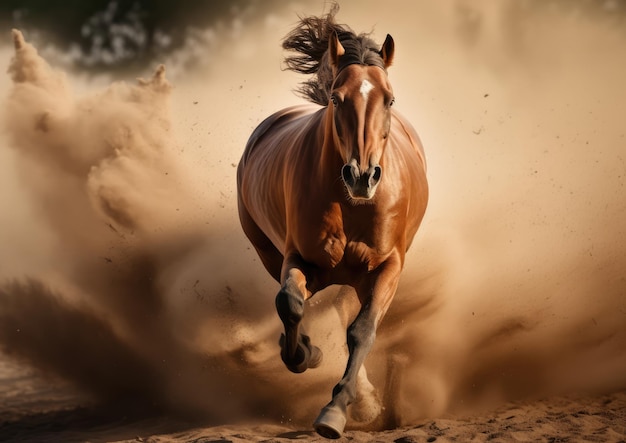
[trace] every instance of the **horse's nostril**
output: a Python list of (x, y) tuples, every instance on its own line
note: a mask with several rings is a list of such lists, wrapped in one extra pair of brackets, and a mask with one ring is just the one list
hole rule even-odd
[(358, 177), (356, 176), (355, 171), (356, 168), (353, 165), (347, 164), (342, 167), (342, 177), (345, 183), (351, 186), (355, 184)]
[(377, 165), (372, 168), (370, 168), (370, 177), (368, 181), (368, 186), (370, 187), (374, 187), (379, 181), (381, 177), (382, 172), (382, 168), (381, 167)]
[(379, 166), (375, 166), (374, 169), (374, 171), (372, 175), (372, 179), (373, 183), (377, 183), (380, 180), (382, 172), (382, 168)]

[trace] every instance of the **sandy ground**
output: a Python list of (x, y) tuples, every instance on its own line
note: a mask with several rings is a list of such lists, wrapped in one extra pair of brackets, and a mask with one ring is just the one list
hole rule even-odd
[[(424, 421), (413, 425), (392, 430), (376, 432), (348, 431), (341, 440), (360, 442), (391, 442), (402, 443), (425, 442), (503, 441), (528, 442), (623, 442), (626, 435), (626, 392), (597, 397), (581, 398), (556, 398), (528, 403), (516, 403), (501, 407), (485, 415), (461, 418), (444, 418)], [(301, 440), (310, 441), (328, 441), (312, 432), (275, 426), (261, 426), (250, 428), (246, 426), (200, 428), (190, 431), (150, 437), (142, 440), (158, 442), (220, 441), (228, 440), (234, 442), (257, 441), (261, 442)]]
[[(134, 77), (88, 76), (63, 67), (62, 59), (40, 41), (16, 62), (8, 30), (1, 39), (0, 64), (10, 71), (0, 77), (0, 330), (0, 441), (316, 441), (310, 426), (346, 365), (345, 330), (332, 303), (338, 288), (323, 291), (307, 307), (308, 331), (326, 355), (322, 367), (297, 375), (287, 372), (277, 355), (280, 324), (274, 312), (275, 283), (267, 276), (237, 224), (234, 172), (248, 135), (263, 118), (281, 107), (303, 102), (291, 92), (302, 78), (281, 70), (281, 40), (301, 14), (320, 14), (323, 2), (301, 2), (254, 11), (212, 29), (204, 45), (196, 43), (164, 60), (165, 72), (152, 65)], [(391, 32), (398, 48), (390, 74), (398, 109), (414, 123), (426, 148), (432, 201), (409, 255), (397, 294), (365, 366), (385, 409), (374, 423), (349, 422), (345, 441), (624, 441), (626, 417), (626, 132), (622, 119), (626, 112), (626, 29), (618, 1), (567, 3), (445, 0), (390, 3), (373, 15), (374, 2), (343, 2), (338, 18), (359, 31), (373, 31), (378, 42)], [(185, 64), (191, 59), (203, 61), (192, 68)]]
[[(339, 441), (412, 443), (417, 442), (604, 442), (620, 443), (626, 440), (626, 392), (601, 396), (577, 397), (559, 397), (536, 401), (511, 403), (492, 410), (487, 414), (475, 416), (421, 420), (410, 426), (376, 432), (348, 430)], [(149, 442), (153, 443), (186, 442), (250, 442), (329, 441), (309, 429), (268, 423), (208, 426), (198, 422), (183, 421), (165, 417), (137, 418), (85, 409), (27, 416), (21, 420), (8, 423), (0, 423), (0, 435), (4, 441), (30, 441)]]

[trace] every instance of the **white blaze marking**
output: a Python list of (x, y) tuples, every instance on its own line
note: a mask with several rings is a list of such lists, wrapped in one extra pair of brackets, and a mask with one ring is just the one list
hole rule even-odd
[(374, 87), (367, 79), (363, 80), (363, 81), (359, 90), (365, 101), (367, 101), (369, 93)]

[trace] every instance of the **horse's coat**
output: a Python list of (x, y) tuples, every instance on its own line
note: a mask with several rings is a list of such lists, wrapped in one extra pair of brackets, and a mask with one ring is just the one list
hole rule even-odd
[(344, 375), (333, 391), (333, 397), (315, 422), (316, 430), (323, 436), (337, 438), (343, 432), (348, 404), (355, 403), (358, 377), (361, 384), (368, 381), (361, 366), (374, 341), (376, 330), (394, 297), (405, 256), (425, 212), (428, 196), (425, 160), (419, 138), (409, 122), (392, 109), (394, 98), (386, 71), (393, 58), (394, 42), (388, 35), (380, 51), (366, 35), (358, 36), (334, 22), (332, 13), (324, 18), (309, 17), (286, 39), (284, 46), (304, 54), (287, 59), (288, 65), (299, 72), (317, 73), (317, 82), (307, 82), (304, 93), (319, 104), (326, 97), (323, 107), (297, 106), (279, 111), (262, 122), (251, 135), (237, 170), (239, 214), (242, 226), (268, 271), (282, 285), (276, 299), (276, 309), (286, 329), (280, 340), (282, 359), (291, 371), (300, 372), (321, 364), (321, 351), (311, 344), (301, 325), (305, 301), (323, 288), (333, 284), (349, 285), (354, 288), (361, 303), (360, 312), (347, 330), (349, 357)]

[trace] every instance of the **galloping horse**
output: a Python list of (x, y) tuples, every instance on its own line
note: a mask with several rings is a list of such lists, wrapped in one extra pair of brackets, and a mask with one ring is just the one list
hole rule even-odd
[(394, 95), (386, 73), (394, 58), (394, 41), (388, 34), (381, 48), (366, 34), (357, 35), (347, 27), (334, 22), (335, 9), (323, 17), (305, 17), (285, 39), (282, 46), (297, 53), (286, 58), (287, 67), (293, 71), (315, 75), (299, 91), (318, 106), (301, 106), (284, 109), (267, 118), (252, 132), (237, 170), (239, 216), (244, 232), (254, 246), (266, 269), (282, 285), (275, 300), (278, 314), (285, 327), (280, 342), (282, 359), (289, 370), (299, 373), (319, 365), (323, 356), (320, 349), (312, 345), (301, 324), (306, 300), (331, 284), (348, 285), (354, 288), (361, 304), (360, 311), (347, 330), (348, 360), (344, 375), (334, 389), (332, 399), (322, 410), (314, 424), (316, 431), (324, 437), (339, 438), (345, 428), (347, 406), (355, 401), (358, 375), (375, 339), (376, 331), (395, 294), (406, 253), (425, 213), (428, 197), (425, 160), (419, 137), (408, 121), (393, 109)]

